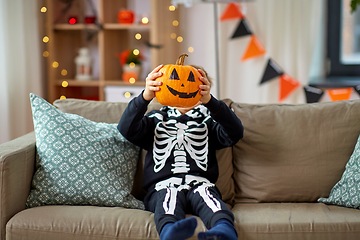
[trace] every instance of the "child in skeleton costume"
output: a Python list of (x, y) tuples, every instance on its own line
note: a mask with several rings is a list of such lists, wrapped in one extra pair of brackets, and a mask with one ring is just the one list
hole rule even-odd
[(174, 240), (184, 240), (191, 237), (194, 233), (197, 223), (195, 217), (185, 218), (185, 213), (189, 212), (200, 217), (209, 231), (198, 233), (198, 239), (237, 239), (237, 233), (234, 227), (234, 216), (221, 199), (221, 195), (215, 184), (218, 177), (218, 166), (214, 150), (232, 146), (243, 137), (243, 127), (241, 122), (233, 112), (222, 102), (210, 95), (210, 84), (205, 71), (198, 69), (202, 76), (200, 80), (205, 84), (199, 86), (202, 97), (198, 104), (190, 108), (174, 108), (166, 106), (159, 110), (154, 110), (144, 116), (150, 101), (155, 97), (155, 93), (162, 83), (155, 79), (162, 75), (160, 65), (147, 76), (145, 90), (130, 102), (119, 123), (118, 128), (122, 135), (130, 141), (148, 151), (145, 159), (143, 188), (148, 192), (144, 201), (146, 209), (155, 213), (154, 218), (161, 240), (169, 239)]

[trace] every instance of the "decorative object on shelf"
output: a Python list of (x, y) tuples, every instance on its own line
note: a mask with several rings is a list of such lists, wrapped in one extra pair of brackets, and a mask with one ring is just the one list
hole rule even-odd
[(141, 20), (141, 23), (145, 25), (147, 25), (149, 23), (149, 19), (147, 17), (143, 17)]
[(96, 20), (96, 16), (86, 16), (85, 19), (85, 23), (88, 24), (95, 24)]
[(163, 74), (161, 77), (157, 78), (157, 81), (161, 81), (163, 83), (160, 87), (160, 91), (154, 93), (158, 101), (163, 105), (175, 107), (191, 107), (197, 104), (200, 100), (201, 96), (199, 92), (199, 85), (203, 84), (200, 79), (201, 75), (196, 69), (191, 66), (187, 65), (184, 66), (184, 61), (188, 54), (182, 54), (177, 60), (175, 65), (171, 65), (173, 64), (163, 66), (160, 70)]
[(140, 24), (147, 25), (149, 22), (148, 14), (147, 13), (143, 13), (142, 15), (141, 13), (140, 20)]
[[(140, 53), (141, 52), (137, 49), (133, 49), (133, 50), (128, 49), (120, 53), (116, 53), (116, 57), (118, 57), (120, 62), (120, 64), (122, 67), (123, 73), (122, 77), (124, 81), (128, 81), (131, 83), (135, 83), (136, 79), (137, 81), (141, 73), (141, 61), (145, 59), (144, 58)], [(135, 78), (135, 81), (131, 79), (131, 78)], [(134, 74), (128, 74), (130, 73), (136, 73)]]
[(134, 23), (134, 20), (135, 16), (133, 11), (126, 9), (122, 9), (118, 12), (117, 17), (117, 19), (118, 23), (123, 24), (130, 24)]
[(71, 16), (68, 21), (70, 25), (71, 24), (76, 24), (78, 19), (77, 18), (76, 16)]
[(85, 47), (81, 48), (80, 47), (79, 54), (75, 59), (76, 67), (76, 77), (74, 77), (78, 80), (91, 80), (92, 78), (92, 59), (90, 55), (89, 49)]
[[(139, 75), (138, 75), (136, 71), (132, 71), (131, 69), (128, 71), (123, 71), (122, 78), (123, 81), (128, 82), (131, 84), (134, 84), (137, 80)], [(127, 66), (126, 64), (124, 67)]]

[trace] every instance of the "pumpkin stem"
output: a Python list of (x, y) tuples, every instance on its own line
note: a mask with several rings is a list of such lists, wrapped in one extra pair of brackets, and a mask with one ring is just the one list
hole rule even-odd
[(183, 65), (184, 63), (185, 57), (188, 57), (188, 54), (184, 53), (181, 55), (180, 55), (175, 64), (178, 65)]

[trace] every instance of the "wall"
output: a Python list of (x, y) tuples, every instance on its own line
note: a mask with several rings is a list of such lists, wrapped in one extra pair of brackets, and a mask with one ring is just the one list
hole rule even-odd
[[(189, 65), (193, 64), (202, 66), (213, 80), (213, 84), (211, 92), (214, 96), (218, 97), (217, 91), (216, 78), (215, 38), (214, 15), (214, 5), (210, 3), (201, 3), (195, 4), (190, 8), (187, 8), (182, 5), (179, 6), (180, 16), (179, 25), (181, 33), (184, 39), (183, 43), (179, 45), (182, 49), (182, 52), (188, 53), (189, 57), (187, 58), (185, 63)], [(194, 48), (194, 52), (190, 53), (188, 51), (189, 46)]]

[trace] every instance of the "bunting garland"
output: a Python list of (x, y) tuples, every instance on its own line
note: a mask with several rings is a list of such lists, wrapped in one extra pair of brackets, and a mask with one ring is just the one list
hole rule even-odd
[[(228, 3), (219, 20), (222, 22), (232, 20), (240, 20), (238, 25), (231, 37), (230, 40), (250, 35), (250, 40), (240, 60), (242, 62), (246, 61), (253, 58), (262, 56), (266, 54), (266, 50), (258, 39), (254, 34), (242, 10), (241, 4), (237, 3)], [(300, 87), (300, 82), (283, 71), (282, 69), (273, 59), (269, 58), (261, 80), (260, 85), (268, 81), (278, 78), (279, 80), (279, 92), (278, 101), (281, 102), (291, 95), (294, 91)], [(328, 95), (331, 101), (349, 100), (353, 91), (356, 91), (360, 96), (360, 85), (353, 88), (342, 88), (326, 89), (325, 92), (321, 89), (308, 86), (304, 86), (303, 89), (305, 93), (307, 103), (319, 102), (326, 92), (327, 97)]]
[(350, 99), (350, 96), (352, 92), (352, 88), (339, 88), (337, 89), (328, 89), (326, 90), (330, 97), (332, 101), (340, 101), (344, 99)]
[(279, 94), (279, 102), (281, 102), (284, 100), (294, 91), (300, 86), (300, 83), (295, 79), (284, 73), (285, 74), (280, 75)]
[(270, 58), (268, 61), (268, 63), (264, 73), (262, 79), (260, 83), (261, 84), (281, 75), (284, 74), (283, 70)]
[(246, 20), (247, 19), (242, 19), (240, 22), (240, 23), (234, 33), (232, 37), (232, 39), (244, 36), (251, 35), (252, 35), (252, 32)]
[(266, 52), (266, 51), (258, 39), (254, 34), (252, 34), (248, 45), (243, 56), (242, 55), (241, 61), (243, 61), (247, 60), (251, 58), (258, 57), (265, 54)]
[(305, 86), (304, 89), (306, 96), (307, 103), (313, 103), (318, 102), (323, 95), (325, 93), (320, 89), (308, 86)]
[(360, 96), (360, 85), (356, 86), (355, 85), (354, 89)]
[(243, 19), (244, 17), (241, 10), (241, 5), (239, 5), (235, 3), (229, 3), (226, 7), (226, 8), (220, 18), (221, 21), (237, 19)]

